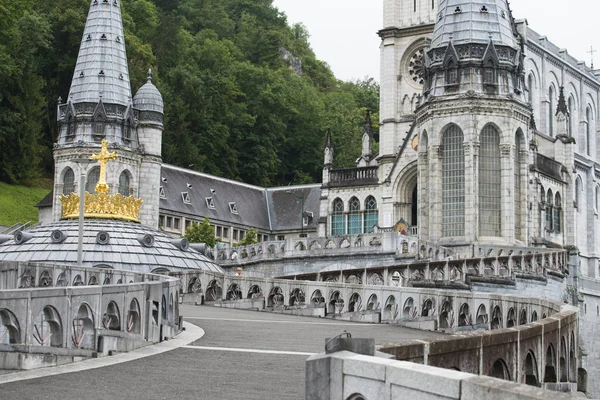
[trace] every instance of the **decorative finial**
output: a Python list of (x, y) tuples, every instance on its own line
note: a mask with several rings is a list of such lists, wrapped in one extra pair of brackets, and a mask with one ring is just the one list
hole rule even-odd
[(560, 86), (558, 103), (556, 113), (555, 115), (558, 115), (559, 113), (563, 113), (564, 115), (569, 116), (569, 113), (567, 105), (564, 94), (564, 86)]
[(148, 69), (147, 76), (147, 82), (151, 83), (152, 79), (152, 69), (150, 69), (152, 68)]
[(58, 102), (58, 104), (62, 104), (62, 96), (59, 96), (57, 100)]

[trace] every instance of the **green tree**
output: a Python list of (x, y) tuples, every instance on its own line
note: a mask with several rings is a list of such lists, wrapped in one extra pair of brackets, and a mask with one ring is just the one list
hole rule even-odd
[(253, 228), (249, 228), (246, 234), (242, 240), (237, 243), (237, 246), (246, 246), (250, 245), (255, 244), (258, 242), (257, 235), (257, 231)]
[(201, 223), (194, 222), (191, 226), (187, 228), (184, 237), (186, 239), (192, 243), (204, 243), (211, 247), (215, 247), (219, 239), (215, 237), (214, 231), (214, 227), (210, 225), (209, 217), (205, 217)]

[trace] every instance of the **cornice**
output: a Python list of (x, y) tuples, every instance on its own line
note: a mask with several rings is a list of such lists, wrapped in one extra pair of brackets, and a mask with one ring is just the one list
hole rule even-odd
[(392, 38), (397, 38), (411, 36), (432, 34), (434, 29), (434, 24), (423, 24), (404, 28), (392, 27), (385, 28), (377, 32), (381, 39)]

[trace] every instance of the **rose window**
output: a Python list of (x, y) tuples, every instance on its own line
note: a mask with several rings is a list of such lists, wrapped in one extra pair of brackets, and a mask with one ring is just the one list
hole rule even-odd
[(408, 71), (411, 78), (414, 82), (422, 86), (424, 82), (423, 72), (423, 68), (424, 50), (422, 49), (416, 52), (409, 60)]

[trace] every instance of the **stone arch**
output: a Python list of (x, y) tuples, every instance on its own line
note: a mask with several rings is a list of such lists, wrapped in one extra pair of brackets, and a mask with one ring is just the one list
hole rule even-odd
[(167, 320), (168, 319), (167, 304), (167, 299), (165, 295), (163, 293), (161, 301), (161, 317), (163, 320)]
[(524, 307), (521, 311), (519, 321), (519, 325), (524, 325), (528, 323), (527, 316), (527, 311)]
[(323, 295), (322, 294), (321, 290), (317, 289), (312, 293), (311, 298), (311, 305), (314, 307), (324, 307), (325, 303), (325, 299)]
[(481, 304), (478, 308), (476, 316), (476, 321), (474, 322), (478, 325), (483, 324), (487, 324), (488, 320), (488, 316), (486, 310), (485, 304)]
[(421, 315), (423, 317), (433, 316), (435, 313), (435, 303), (433, 299), (431, 298), (427, 298), (423, 303)]
[(290, 296), (290, 303), (289, 301), (290, 306), (301, 306), (305, 305), (306, 301), (306, 297), (304, 291), (300, 288), (294, 288)]
[(19, 288), (30, 288), (35, 286), (35, 278), (33, 274), (29, 268), (26, 268), (23, 272), (19, 278)]
[[(398, 174), (394, 181), (395, 191), (397, 195), (398, 203), (395, 207), (395, 222), (404, 221), (407, 225), (412, 226), (417, 224), (417, 220), (413, 221), (413, 209), (416, 210), (417, 204), (413, 204), (414, 200), (414, 193), (417, 189), (418, 181), (418, 165), (417, 161), (413, 161), (404, 167)], [(403, 233), (408, 235), (408, 232)]]
[(322, 247), (321, 243), (318, 240), (314, 240), (310, 243), (309, 248), (311, 251), (320, 250)]
[(56, 281), (56, 286), (59, 287), (66, 287), (68, 284), (68, 280), (65, 272), (61, 272), (63, 273), (60, 273)]
[(262, 291), (261, 287), (255, 284), (251, 286), (248, 292), (248, 296), (246, 296), (250, 299), (262, 298), (264, 296)]
[(328, 305), (328, 312), (329, 314), (333, 314), (337, 313), (341, 314), (344, 308), (344, 300), (340, 292), (339, 291), (335, 291), (331, 294), (330, 299)]
[(241, 290), (238, 284), (236, 283), (232, 283), (228, 288), (226, 294), (226, 300), (236, 300), (243, 299), (243, 295)]
[(440, 312), (439, 320), (440, 320), (439, 324), (440, 328), (450, 328), (454, 326), (454, 311), (453, 313), (452, 305), (450, 301), (445, 301), (442, 305)]
[(88, 286), (93, 286), (98, 285), (98, 281), (96, 276), (94, 275), (92, 275), (89, 280), (88, 282)]
[(377, 296), (376, 294), (372, 294), (368, 299), (367, 306), (367, 310), (375, 310), (379, 309), (379, 305)]
[(132, 176), (131, 172), (127, 169), (125, 169), (120, 173), (119, 178), (118, 193), (122, 195), (123, 196), (127, 197), (131, 195), (131, 188)]
[[(45, 306), (40, 314), (38, 321), (33, 321), (34, 325), (34, 331), (33, 336), (34, 338), (40, 346), (63, 347), (63, 327), (62, 320), (58, 311), (52, 306)], [(37, 324), (39, 320), (39, 325)]]
[(306, 250), (306, 246), (304, 242), (303, 241), (299, 241), (295, 244), (294, 249), (297, 251), (304, 251)]
[(73, 281), (72, 287), (73, 286), (83, 286), (84, 284), (84, 283), (82, 279), (81, 275), (76, 275)]
[(46, 270), (44, 270), (40, 276), (39, 283), (38, 287), (52, 287), (52, 277), (50, 271)]
[(102, 323), (104, 328), (106, 329), (118, 331), (121, 330), (121, 319), (119, 309), (117, 304), (112, 300), (107, 306), (106, 310), (103, 316)]
[(168, 309), (170, 319), (171, 321), (175, 321), (175, 308), (174, 293), (171, 293), (169, 297), (169, 311)]
[(267, 307), (281, 307), (285, 304), (285, 300), (283, 292), (281, 288), (277, 286), (274, 286), (270, 291), (267, 301)]
[(552, 342), (548, 347), (546, 353), (545, 361), (544, 382), (547, 383), (552, 383), (557, 382), (556, 367), (556, 353)]
[(220, 283), (216, 279), (212, 279), (214, 280), (210, 281), (207, 287), (205, 295), (207, 301), (217, 301), (222, 299), (222, 289)]
[(570, 335), (570, 339), (569, 362), (569, 378), (571, 382), (575, 381), (576, 379), (577, 366), (575, 353), (576, 354), (575, 336), (573, 330)]
[(538, 320), (538, 315), (536, 311), (534, 310), (532, 313), (531, 318), (531, 322), (534, 322)]
[(441, 232), (443, 237), (462, 237), (465, 233), (465, 206), (464, 195), (459, 195), (465, 191), (465, 165), (464, 142), (464, 134), (461, 128), (454, 123), (450, 123), (443, 128), (440, 139), (440, 143), (443, 149), (441, 164), (442, 173), (441, 196), (441, 207), (442, 211)]
[(396, 304), (396, 300), (394, 296), (390, 294), (386, 300), (384, 307), (383, 317), (386, 319), (394, 320), (397, 318), (398, 314), (398, 305)]
[(201, 281), (199, 277), (195, 277), (191, 278), (188, 284), (188, 293), (202, 293), (202, 285)]
[(141, 333), (141, 313), (139, 303), (136, 298), (133, 298), (130, 303), (128, 312), (127, 317), (127, 324), (126, 328), (127, 332), (134, 333), (138, 334)]
[(0, 309), (0, 344), (17, 344), (21, 343), (21, 335), (20, 326), (17, 317), (10, 310), (6, 309)]
[(354, 292), (350, 297), (348, 305), (348, 312), (357, 312), (362, 311), (362, 299), (359, 293)]
[(501, 236), (502, 225), (501, 221), (502, 195), (501, 157), (500, 152), (500, 147), (502, 132), (496, 124), (490, 122), (485, 125), (479, 134), (480, 148), (478, 168), (479, 182), (479, 236), (496, 237)]
[(493, 364), (489, 375), (492, 377), (509, 381), (511, 381), (510, 375), (508, 367), (506, 363), (502, 358), (498, 358)]
[(523, 383), (533, 386), (539, 386), (539, 382), (537, 364), (536, 358), (533, 351), (529, 350), (527, 353), (523, 370)]
[(76, 315), (73, 321), (73, 333), (71, 339), (74, 346), (76, 348), (95, 349), (95, 320), (93, 312), (90, 306), (84, 302), (79, 307)]
[(516, 326), (516, 320), (515, 309), (512, 307), (510, 307), (507, 314), (506, 327), (509, 328)]
[(502, 311), (501, 307), (498, 305), (493, 308), (493, 310), (491, 316), (491, 329), (500, 329), (503, 327), (502, 316)]
[(460, 307), (459, 311), (459, 315), (458, 326), (468, 326), (472, 325), (471, 317), (468, 303), (463, 303)]
[(403, 318), (407, 319), (411, 319), (415, 317), (417, 313), (416, 307), (414, 305), (414, 300), (412, 297), (408, 297), (410, 298), (407, 298), (403, 306), (402, 314)]
[(351, 395), (345, 400), (365, 400), (365, 397), (362, 395), (358, 393), (355, 393)]
[(561, 339), (559, 358), (559, 366), (560, 378), (560, 382), (568, 382), (568, 378), (567, 355), (567, 349), (566, 338), (563, 336)]
[(557, 95), (557, 90), (556, 86), (553, 81), (549, 83), (548, 90), (548, 111), (547, 128), (548, 126), (547, 132), (548, 136), (553, 137), (555, 136), (556, 122), (555, 112), (557, 101), (558, 96)]

